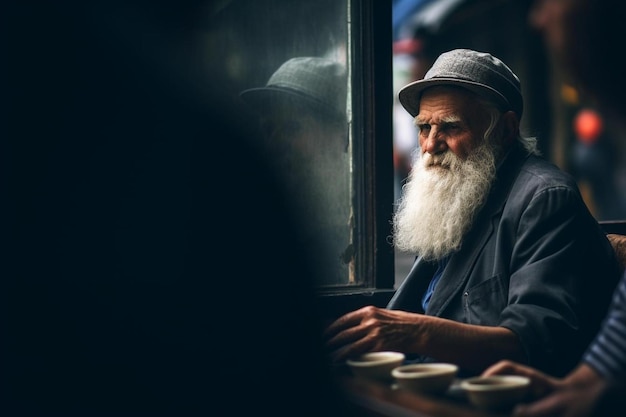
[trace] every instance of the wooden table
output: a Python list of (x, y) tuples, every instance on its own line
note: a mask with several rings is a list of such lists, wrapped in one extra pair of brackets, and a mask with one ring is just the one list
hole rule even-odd
[(481, 410), (470, 404), (458, 388), (458, 383), (453, 384), (446, 394), (437, 396), (425, 395), (395, 387), (393, 383), (369, 380), (353, 376), (348, 369), (337, 370), (336, 375), (339, 386), (344, 392), (347, 399), (352, 405), (361, 411), (363, 416), (388, 417), (500, 417), (510, 415), (506, 413), (494, 413)]

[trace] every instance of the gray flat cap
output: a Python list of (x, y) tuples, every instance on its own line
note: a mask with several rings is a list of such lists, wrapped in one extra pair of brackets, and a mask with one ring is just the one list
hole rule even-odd
[(426, 74), (423, 79), (408, 84), (399, 91), (399, 101), (408, 112), (414, 117), (418, 114), (421, 94), (426, 88), (441, 85), (454, 85), (465, 88), (494, 101), (504, 110), (513, 110), (521, 120), (523, 109), (523, 100), (521, 92), (520, 80), (507, 65), (497, 58), (488, 53), (480, 52), (468, 49), (456, 49), (444, 53), (440, 55)]
[(296, 57), (288, 60), (279, 67), (271, 76), (264, 87), (252, 88), (239, 93), (244, 101), (256, 106), (262, 106), (267, 103), (267, 99), (276, 94), (285, 94), (302, 98), (322, 110), (341, 115), (345, 115), (346, 103), (347, 81), (345, 66), (338, 62), (320, 57)]

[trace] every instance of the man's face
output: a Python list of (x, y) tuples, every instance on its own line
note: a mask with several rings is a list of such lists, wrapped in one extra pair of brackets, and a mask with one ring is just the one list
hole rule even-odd
[(421, 153), (417, 156), (394, 218), (394, 244), (398, 249), (419, 254), (429, 260), (440, 259), (458, 249), (465, 234), (472, 225), (475, 214), (483, 205), (495, 176), (497, 147), (491, 146), (495, 139), (484, 140), (484, 132), (488, 129), (490, 117), (484, 112), (480, 112), (480, 105), (462, 90), (437, 87), (426, 91), (420, 103), (420, 112), (416, 118), (420, 133)]
[(415, 123), (419, 130), (419, 144), (422, 153), (428, 153), (435, 156), (444, 154), (449, 151), (453, 153), (460, 159), (465, 159), (483, 140), (484, 134), (489, 125), (489, 117), (483, 112), (478, 111), (478, 107), (473, 94), (462, 89), (451, 87), (432, 87), (423, 92), (420, 102), (420, 109), (415, 119)]

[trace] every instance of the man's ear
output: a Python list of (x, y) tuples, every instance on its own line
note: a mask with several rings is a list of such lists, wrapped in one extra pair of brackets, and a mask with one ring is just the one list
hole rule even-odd
[(503, 113), (501, 117), (501, 126), (503, 139), (503, 143), (505, 147), (509, 147), (517, 138), (519, 134), (519, 121), (518, 117), (516, 113), (512, 111), (508, 111)]

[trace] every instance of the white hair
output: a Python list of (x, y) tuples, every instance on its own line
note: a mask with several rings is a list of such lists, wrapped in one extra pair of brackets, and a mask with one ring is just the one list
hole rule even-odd
[[(463, 161), (451, 151), (434, 155), (417, 150), (412, 169), (393, 218), (393, 244), (399, 250), (416, 253), (427, 260), (438, 260), (460, 249), (463, 237), (473, 224), (476, 214), (485, 202), (496, 174), (497, 163), (503, 156), (503, 149), (501, 141), (495, 130), (502, 112), (491, 103), (485, 100), (479, 99), (490, 117), (490, 123), (485, 132), (483, 142)], [(528, 152), (538, 154), (536, 139), (518, 136), (518, 140)], [(449, 169), (427, 169), (432, 165), (438, 164)]]

